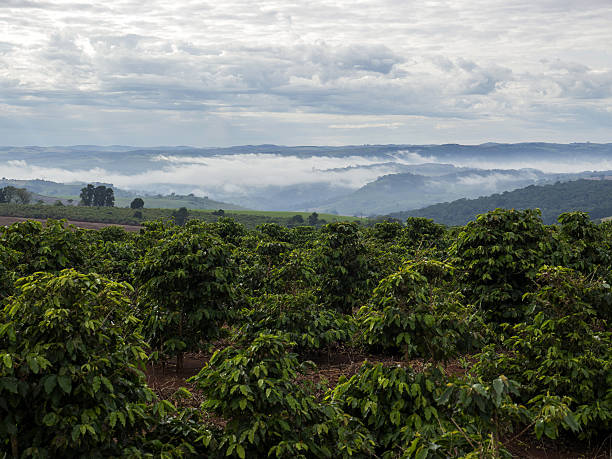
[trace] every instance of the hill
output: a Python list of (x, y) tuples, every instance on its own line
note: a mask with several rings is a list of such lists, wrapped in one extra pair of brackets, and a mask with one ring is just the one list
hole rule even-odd
[(545, 223), (550, 224), (555, 223), (558, 215), (564, 212), (579, 210), (589, 212), (592, 219), (599, 219), (612, 216), (612, 176), (603, 176), (598, 179), (580, 180), (565, 182), (559, 182), (548, 185), (532, 185), (519, 189), (476, 199), (461, 199), (451, 202), (437, 204), (416, 210), (392, 213), (389, 216), (403, 220), (409, 217), (425, 217), (447, 225), (463, 225), (474, 219), (477, 215), (496, 208), (514, 208), (518, 209), (539, 208), (542, 212), (542, 217)]
[[(410, 145), (288, 146), (266, 145), (247, 145), (222, 148), (200, 148), (185, 146), (134, 147), (121, 145), (107, 146), (86, 145), (43, 147), (0, 147), (0, 163), (4, 165), (2, 174), (9, 177), (40, 178), (57, 181), (80, 180), (113, 182), (117, 198), (178, 195), (208, 196), (215, 201), (235, 204), (249, 209), (299, 211), (361, 215), (383, 214), (421, 208), (428, 205), (464, 198), (474, 198), (528, 186), (589, 177), (584, 171), (612, 169), (612, 144), (570, 144), (530, 143), (508, 144), (487, 143), (480, 145)], [(72, 191), (50, 190), (49, 182), (30, 183), (44, 189), (32, 191), (43, 195), (75, 198), (83, 184), (70, 184)], [(187, 203), (173, 202), (146, 204), (151, 207), (179, 206), (192, 207)], [(196, 207), (229, 208), (228, 204), (196, 203)], [(425, 177), (420, 186), (413, 186), (415, 175)], [(516, 172), (497, 173), (501, 170)]]
[[(128, 207), (135, 197), (141, 197), (145, 202), (145, 207), (154, 208), (173, 209), (183, 207), (190, 209), (201, 209), (208, 210), (212, 209), (237, 210), (245, 210), (247, 208), (234, 204), (210, 199), (206, 197), (196, 196), (192, 194), (182, 195), (172, 193), (168, 195), (143, 193), (120, 189), (109, 183), (94, 182), (93, 185), (102, 185), (113, 188), (115, 196), (115, 206), (120, 207)], [(24, 188), (33, 193), (31, 202), (35, 203), (41, 201), (46, 204), (53, 204), (59, 200), (65, 205), (77, 205), (79, 201), (79, 196), (82, 188), (87, 184), (83, 182), (69, 183), (61, 183), (45, 180), (19, 180), (3, 178), (0, 181), (0, 188), (7, 186), (13, 186), (19, 188)]]
[(329, 201), (312, 209), (317, 211), (356, 215), (373, 215), (421, 208), (428, 205), (452, 201), (464, 198), (470, 199), (513, 190), (532, 185), (552, 184), (558, 181), (569, 181), (612, 173), (608, 172), (548, 173), (533, 169), (463, 169), (449, 167), (452, 169), (443, 169), (446, 173), (434, 175), (429, 171), (421, 170), (420, 173), (408, 172), (385, 175), (349, 194)]

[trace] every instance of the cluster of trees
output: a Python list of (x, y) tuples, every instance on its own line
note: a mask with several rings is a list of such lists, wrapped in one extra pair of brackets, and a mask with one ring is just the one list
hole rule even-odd
[(86, 187), (82, 188), (80, 193), (81, 205), (85, 206), (104, 207), (113, 207), (115, 202), (114, 192), (112, 188), (103, 185), (95, 186), (89, 183)]
[[(62, 222), (25, 222), (0, 230), (0, 448), (10, 455), (71, 456), (92, 454), (138, 457), (380, 457), (384, 458), (509, 457), (505, 442), (525, 435), (600, 443), (612, 430), (612, 223), (594, 225), (584, 212), (561, 214), (557, 225), (545, 226), (538, 211), (494, 210), (460, 228), (447, 228), (424, 218), (409, 218), (405, 223), (381, 222), (367, 228), (348, 222), (290, 228), (268, 223), (251, 230), (225, 216), (212, 224), (190, 219), (180, 226), (163, 220), (146, 223), (139, 234), (112, 227), (97, 231), (65, 229)], [(214, 341), (219, 348), (191, 382), (205, 398), (201, 408), (182, 407), (177, 401), (161, 400), (147, 387), (143, 373), (146, 361), (174, 361), (180, 369), (184, 353), (207, 349)], [(342, 350), (400, 360), (402, 365), (365, 364), (352, 376), (331, 384), (311, 385), (306, 381), (314, 366), (308, 359)], [(446, 363), (468, 355), (464, 372), (446, 371)], [(409, 363), (415, 357), (427, 362), (423, 368), (412, 368)], [(175, 397), (190, 397), (184, 388)]]
[(31, 200), (31, 193), (24, 188), (19, 188), (11, 186), (7, 186), (0, 189), (0, 203), (5, 203), (28, 204)]

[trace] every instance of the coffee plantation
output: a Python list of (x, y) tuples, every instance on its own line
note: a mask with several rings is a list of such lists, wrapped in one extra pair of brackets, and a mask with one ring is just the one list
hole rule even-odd
[(486, 458), (529, 457), (534, 448), (566, 452), (566, 457), (606, 457), (612, 445), (612, 223), (593, 224), (584, 212), (560, 214), (557, 225), (543, 225), (539, 211), (495, 209), (462, 227), (448, 228), (423, 218), (364, 226), (354, 222), (335, 222), (319, 227), (287, 227), (268, 222), (252, 230), (225, 216), (212, 223), (193, 219), (178, 227), (170, 220), (147, 221), (138, 233), (112, 227), (96, 231), (68, 227), (65, 221), (24, 222), (0, 228), (0, 457), (261, 458)]

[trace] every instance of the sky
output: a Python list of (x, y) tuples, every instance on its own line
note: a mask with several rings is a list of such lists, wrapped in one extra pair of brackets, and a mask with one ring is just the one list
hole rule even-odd
[(544, 141), (559, 142), (612, 142), (612, 2), (608, 0), (461, 0), (445, 1), (409, 0), (271, 1), (131, 0), (85, 1), (73, 0), (0, 0), (0, 145), (59, 145), (92, 144), (220, 146), (269, 143), (286, 145), (413, 144)]

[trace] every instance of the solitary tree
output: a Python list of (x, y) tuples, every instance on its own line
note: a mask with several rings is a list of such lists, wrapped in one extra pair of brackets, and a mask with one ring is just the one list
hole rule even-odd
[(130, 205), (131, 209), (142, 209), (144, 206), (144, 200), (138, 197), (132, 201)]
[(317, 212), (313, 212), (312, 214), (308, 216), (308, 224), (311, 226), (316, 226), (319, 222), (318, 214)]
[(173, 212), (172, 216), (173, 216), (177, 225), (182, 226), (186, 223), (187, 218), (188, 214), (188, 211), (186, 207), (182, 207), (177, 210)]

